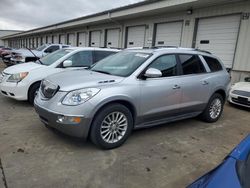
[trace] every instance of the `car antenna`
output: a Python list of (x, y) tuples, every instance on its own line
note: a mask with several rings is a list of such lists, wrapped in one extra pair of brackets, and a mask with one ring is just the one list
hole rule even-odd
[(23, 46), (23, 47), (30, 51), (39, 62), (41, 64), (43, 64), (40, 59), (40, 58), (37, 57), (31, 49), (24, 45)]

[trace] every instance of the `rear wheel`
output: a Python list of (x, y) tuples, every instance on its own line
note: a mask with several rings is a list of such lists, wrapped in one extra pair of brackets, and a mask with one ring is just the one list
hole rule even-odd
[(118, 147), (124, 143), (126, 141), (130, 134), (132, 130), (133, 126), (133, 118), (131, 113), (128, 108), (123, 105), (119, 104), (112, 104), (105, 107), (99, 112), (98, 113), (94, 119), (92, 125), (90, 137), (92, 142), (98, 146), (104, 149), (110, 149)]
[(223, 97), (220, 94), (216, 93), (210, 98), (210, 99), (205, 110), (203, 112), (200, 117), (201, 117), (201, 119), (205, 121), (210, 123), (215, 122), (219, 119), (223, 111), (224, 101)]
[(34, 104), (34, 100), (36, 95), (38, 91), (40, 86), (40, 82), (33, 84), (30, 88), (28, 94), (28, 99), (29, 103), (33, 105)]

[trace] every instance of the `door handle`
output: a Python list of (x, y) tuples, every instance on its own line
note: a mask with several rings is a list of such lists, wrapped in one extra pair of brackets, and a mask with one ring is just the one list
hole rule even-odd
[(202, 80), (202, 85), (208, 85), (210, 83), (208, 81), (204, 80), (203, 82)]
[(175, 85), (174, 84), (173, 89), (179, 89), (182, 88), (178, 85)]

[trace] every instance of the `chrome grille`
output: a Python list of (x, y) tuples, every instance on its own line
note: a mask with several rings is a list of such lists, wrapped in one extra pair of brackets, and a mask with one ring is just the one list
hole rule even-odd
[(239, 90), (236, 90), (232, 91), (232, 93), (238, 95), (248, 97), (250, 97), (250, 92)]
[(49, 99), (53, 97), (57, 92), (59, 90), (59, 86), (54, 84), (47, 80), (43, 80), (41, 84), (41, 92), (44, 98)]

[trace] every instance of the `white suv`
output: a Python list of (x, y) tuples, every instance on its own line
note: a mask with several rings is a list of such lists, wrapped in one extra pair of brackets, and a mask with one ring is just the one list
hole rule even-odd
[(5, 69), (0, 76), (0, 90), (3, 95), (17, 100), (27, 100), (31, 103), (33, 103), (36, 92), (40, 85), (41, 80), (50, 75), (67, 70), (87, 68), (91, 66), (94, 63), (106, 57), (119, 51), (115, 49), (93, 48), (72, 47), (70, 48), (62, 49), (52, 53), (34, 62), (16, 65)]

